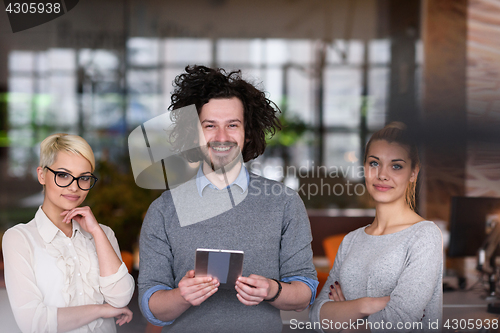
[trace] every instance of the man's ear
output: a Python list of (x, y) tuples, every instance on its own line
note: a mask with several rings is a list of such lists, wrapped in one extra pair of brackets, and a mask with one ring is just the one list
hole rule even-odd
[(46, 173), (44, 172), (44, 168), (40, 167), (37, 167), (37, 174), (38, 180), (41, 185), (45, 185), (45, 177)]

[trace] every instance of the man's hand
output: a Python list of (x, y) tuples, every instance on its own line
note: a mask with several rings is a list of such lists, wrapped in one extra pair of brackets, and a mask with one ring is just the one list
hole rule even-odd
[(275, 290), (277, 293), (278, 287), (275, 282), (264, 277), (252, 273), (249, 277), (239, 277), (236, 283), (235, 288), (237, 292), (237, 297), (239, 301), (246, 305), (256, 305), (263, 301), (266, 298), (271, 298), (267, 296), (274, 296), (274, 294), (271, 295), (271, 291)]
[(190, 269), (186, 274), (181, 280), (178, 285), (179, 290), (181, 295), (185, 301), (194, 306), (198, 306), (211, 296), (218, 290), (219, 282), (217, 279), (210, 277), (195, 277), (195, 271)]

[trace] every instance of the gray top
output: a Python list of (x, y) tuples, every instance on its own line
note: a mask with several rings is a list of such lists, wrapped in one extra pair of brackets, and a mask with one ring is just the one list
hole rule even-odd
[[(389, 331), (387, 324), (383, 329), (379, 324), (390, 322), (394, 330), (399, 332), (422, 331), (433, 331), (434, 325), (428, 325), (439, 321), (439, 331), (441, 327), (442, 309), (442, 273), (443, 265), (442, 236), (440, 230), (433, 222), (425, 221), (415, 224), (401, 231), (391, 234), (376, 236), (370, 235), (365, 232), (365, 227), (360, 228), (346, 235), (339, 248), (334, 264), (327, 281), (318, 296), (310, 312), (311, 322), (320, 322), (319, 316), (322, 305), (328, 301), (329, 286), (339, 281), (346, 300), (352, 300), (364, 297), (374, 297), (391, 296), (390, 300), (384, 309), (367, 317), (372, 332), (378, 331), (382, 332)], [(414, 325), (415, 329), (405, 329), (405, 324), (409, 327)]]
[[(232, 185), (229, 189), (217, 190), (206, 186), (200, 199), (195, 182), (188, 182), (175, 189), (182, 196), (192, 193), (187, 200), (176, 203), (172, 191), (167, 191), (151, 204), (146, 215), (141, 232), (140, 243), (140, 272), (138, 281), (141, 310), (148, 320), (159, 325), (165, 325), (164, 332), (281, 332), (282, 326), (279, 310), (264, 301), (256, 306), (246, 306), (237, 299), (235, 290), (219, 290), (199, 306), (190, 308), (171, 323), (155, 321), (148, 307), (148, 300), (153, 292), (163, 289), (172, 289), (178, 287), (178, 283), (188, 270), (194, 269), (196, 248), (205, 248), (239, 250), (244, 250), (243, 276), (254, 274), (284, 280), (294, 277), (298, 280), (308, 283), (301, 278), (317, 281), (316, 273), (312, 260), (310, 225), (304, 205), (297, 193), (280, 183), (263, 178), (250, 173), (250, 182), (245, 194), (241, 193), (241, 189)], [(206, 219), (200, 219), (195, 223), (181, 223), (178, 216), (180, 210), (186, 211), (199, 209), (199, 207), (207, 207), (206, 211), (196, 213), (196, 218), (205, 215)], [(232, 209), (221, 209), (217, 206), (223, 201), (226, 206), (228, 193), (232, 190)], [(199, 200), (209, 200), (212, 204), (199, 206)]]

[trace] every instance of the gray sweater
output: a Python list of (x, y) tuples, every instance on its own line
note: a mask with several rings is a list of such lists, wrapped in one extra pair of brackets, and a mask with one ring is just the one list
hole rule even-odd
[[(139, 297), (143, 313), (147, 312), (147, 302), (142, 302), (144, 296), (153, 288), (160, 286), (170, 289), (178, 287), (178, 283), (188, 270), (194, 269), (195, 261), (195, 249), (202, 248), (244, 250), (243, 276), (255, 274), (270, 278), (283, 279), (288, 277), (299, 276), (317, 280), (312, 258), (310, 224), (302, 201), (296, 192), (279, 183), (251, 174), (248, 193), (241, 194), (241, 189), (235, 185), (231, 186), (234, 207), (230, 209), (218, 209), (204, 212), (206, 219), (200, 218), (200, 198), (194, 182), (189, 182), (174, 190), (174, 197), (185, 198), (176, 204), (171, 191), (167, 191), (151, 204), (144, 221), (140, 239), (140, 254)], [(235, 290), (219, 290), (199, 306), (190, 308), (169, 325), (164, 326), (164, 332), (281, 332), (282, 326), (279, 310), (264, 301), (256, 306), (246, 306), (237, 299)], [(214, 208), (217, 203), (226, 204), (227, 190), (217, 190), (206, 187), (202, 197), (213, 202)], [(192, 217), (197, 223), (190, 223), (185, 215), (179, 222), (179, 213), (186, 215), (191, 210), (196, 211)]]
[[(369, 324), (372, 332), (377, 331), (381, 332), (390, 331), (388, 321), (394, 330), (400, 332), (421, 331), (433, 331), (434, 325), (429, 324), (438, 322), (440, 329), (442, 316), (442, 268), (443, 264), (442, 237), (440, 230), (433, 222), (424, 221), (415, 224), (401, 231), (391, 234), (376, 236), (370, 235), (365, 232), (365, 227), (360, 228), (348, 234), (340, 245), (334, 264), (328, 279), (310, 311), (310, 318), (312, 322), (320, 323), (319, 313), (322, 305), (329, 301), (329, 286), (338, 281), (347, 300), (352, 300), (364, 297), (375, 297), (390, 296), (390, 300), (384, 309), (365, 318)], [(414, 326), (410, 329), (404, 328), (405, 323), (407, 327)], [(386, 324), (382, 327), (382, 321)]]

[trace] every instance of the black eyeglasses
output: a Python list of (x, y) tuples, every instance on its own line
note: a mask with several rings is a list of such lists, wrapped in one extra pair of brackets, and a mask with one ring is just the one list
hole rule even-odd
[(54, 180), (57, 186), (62, 187), (67, 187), (72, 184), (74, 180), (77, 180), (77, 184), (80, 189), (86, 191), (90, 190), (94, 186), (98, 179), (98, 178), (93, 175), (87, 175), (75, 177), (70, 174), (66, 172), (60, 171), (55, 171), (48, 167), (44, 167), (54, 173)]

